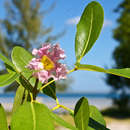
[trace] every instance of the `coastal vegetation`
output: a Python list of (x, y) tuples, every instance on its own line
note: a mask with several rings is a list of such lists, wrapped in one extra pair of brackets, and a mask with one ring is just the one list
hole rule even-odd
[[(93, 71), (115, 75), (130, 79), (130, 68), (120, 68), (106, 69), (99, 67), (95, 65), (83, 64), (82, 60), (86, 54), (90, 51), (100, 34), (103, 25), (104, 19), (104, 11), (101, 5), (95, 1), (91, 1), (85, 8), (77, 25), (77, 30), (75, 38), (75, 53), (76, 61), (74, 65), (73, 69), (69, 70), (66, 65), (61, 62), (62, 59), (63, 61), (66, 57), (64, 50), (60, 46), (59, 44), (54, 44), (46, 43), (42, 45), (42, 47), (33, 49), (32, 54), (24, 48), (20, 46), (16, 46), (12, 49), (11, 56), (11, 60), (9, 59), (0, 52), (0, 58), (4, 63), (6, 67), (7, 73), (0, 75), (0, 88), (12, 84), (15, 80), (19, 85), (16, 92), (14, 100), (10, 123), (8, 125), (7, 120), (6, 113), (2, 105), (0, 105), (0, 130), (54, 130), (56, 126), (55, 123), (59, 125), (68, 129), (77, 130), (94, 130), (92, 129), (101, 130), (109, 130), (101, 112), (93, 105), (91, 105), (86, 97), (81, 97), (77, 102), (73, 110), (66, 106), (61, 103), (57, 97), (56, 86), (55, 82), (59, 80), (66, 79), (68, 74), (73, 73), (80, 70), (87, 71)], [(56, 104), (51, 110), (43, 103), (36, 101), (39, 93), (43, 94), (48, 96), (54, 100)], [(61, 108), (68, 112), (72, 119), (74, 123), (68, 122), (54, 112), (59, 109)]]

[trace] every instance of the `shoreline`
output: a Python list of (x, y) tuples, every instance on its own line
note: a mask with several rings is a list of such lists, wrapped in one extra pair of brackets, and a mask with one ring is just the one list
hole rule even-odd
[[(94, 105), (95, 106), (100, 110), (102, 110), (112, 106), (112, 99), (106, 98), (88, 98), (88, 101), (90, 105)], [(74, 109), (75, 106), (77, 101), (80, 99), (75, 97), (71, 98), (67, 97), (66, 99), (65, 97), (63, 98), (64, 97), (60, 98), (59, 99), (60, 104), (64, 105), (72, 109)], [(13, 96), (11, 99), (10, 97), (2, 98), (0, 96), (0, 102), (3, 106), (6, 111), (11, 111), (13, 106)], [(45, 104), (49, 108), (51, 109), (52, 108), (55, 106), (56, 106), (56, 104), (55, 100), (52, 99), (48, 97), (38, 97), (37, 100), (38, 101)]]

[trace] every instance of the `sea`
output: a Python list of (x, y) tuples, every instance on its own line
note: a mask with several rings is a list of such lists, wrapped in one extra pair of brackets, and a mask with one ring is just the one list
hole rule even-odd
[[(64, 105), (65, 106), (71, 108), (69, 109), (74, 109), (77, 102), (81, 97), (85, 97), (87, 98), (90, 105), (94, 105), (95, 106), (100, 110), (105, 109), (112, 106), (112, 99), (116, 98), (120, 98), (118, 97), (120, 96), (114, 93), (57, 93), (57, 96), (59, 100), (60, 104)], [(3, 106), (6, 111), (11, 111), (13, 106), (13, 103), (15, 95), (14, 93), (4, 94), (6, 93), (1, 93), (0, 96), (0, 102)], [(56, 106), (56, 104), (55, 100), (45, 95), (41, 94), (39, 94), (37, 98), (38, 102), (40, 102), (48, 106), (49, 109), (50, 107), (50, 109)], [(60, 109), (62, 110), (58, 110), (58, 112), (63, 112), (64, 110)]]

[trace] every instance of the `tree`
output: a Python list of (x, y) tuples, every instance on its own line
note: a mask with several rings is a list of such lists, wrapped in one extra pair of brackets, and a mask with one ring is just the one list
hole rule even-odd
[[(6, 16), (3, 20), (0, 20), (0, 52), (9, 57), (10, 56), (10, 52), (14, 46), (21, 46), (27, 49), (27, 50), (31, 50), (34, 47), (40, 48), (41, 43), (46, 42), (51, 42), (64, 35), (65, 31), (62, 31), (55, 35), (50, 35), (53, 29), (52, 25), (51, 27), (46, 27), (43, 23), (46, 15), (54, 8), (55, 4), (54, 2), (47, 10), (43, 10), (44, 4), (44, 0), (6, 0), (5, 4)], [(14, 88), (15, 87), (11, 87), (6, 89), (7, 91), (8, 89), (10, 90)]]
[[(113, 68), (130, 68), (130, 2), (129, 0), (125, 0), (117, 7), (118, 8), (114, 11), (120, 13), (120, 16), (118, 20), (117, 18), (118, 25), (116, 29), (114, 30), (113, 35), (114, 39), (118, 41), (119, 44), (115, 49), (113, 53), (113, 59), (115, 60), (115, 64)], [(114, 99), (114, 103), (122, 110), (124, 110), (125, 107), (126, 109), (130, 100), (127, 93), (128, 89), (130, 89), (130, 80), (125, 78), (120, 77), (112, 75), (107, 75), (106, 79), (106, 83), (112, 87), (114, 91), (118, 92), (119, 90), (120, 92), (120, 98), (118, 99)]]
[(6, 55), (10, 54), (8, 53), (13, 47), (13, 46), (17, 45), (25, 47), (28, 50), (35, 46), (35, 47), (39, 47), (39, 46), (41, 42), (41, 38), (44, 39), (45, 42), (49, 42), (53, 40), (54, 40), (63, 34), (65, 32), (59, 33), (59, 34), (55, 36), (51, 36), (51, 34), (50, 34), (53, 28), (54, 27), (46, 27), (43, 23), (45, 17), (48, 12), (53, 9), (54, 5), (54, 3), (48, 10), (44, 10), (42, 9), (44, 1), (45, 0), (35, 0), (37, 1), (31, 0), (8, 0), (5, 3), (6, 15), (5, 19), (1, 20), (1, 33), (2, 35), (4, 31), (4, 36), (0, 35), (3, 38), (1, 39), (0, 39), (2, 46), (0, 50)]

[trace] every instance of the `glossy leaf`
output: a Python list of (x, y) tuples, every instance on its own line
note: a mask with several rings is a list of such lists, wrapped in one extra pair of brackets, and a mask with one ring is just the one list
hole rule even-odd
[(87, 130), (88, 126), (89, 118), (89, 109), (88, 100), (84, 97), (82, 97), (77, 103), (75, 107), (74, 114), (74, 119), (76, 127), (80, 130)]
[(26, 103), (19, 107), (16, 112), (12, 115), (11, 126), (11, 130), (54, 130), (54, 125), (52, 119), (49, 114), (48, 108), (45, 105), (37, 103), (28, 103), (30, 102)]
[(88, 127), (88, 130), (110, 130), (110, 129), (105, 127), (105, 126), (100, 123), (96, 121), (90, 117), (89, 120), (89, 126), (91, 127)]
[(6, 117), (6, 113), (5, 113), (4, 109), (0, 103), (0, 130), (8, 130), (8, 126)]
[(3, 87), (9, 85), (14, 82), (19, 75), (20, 74), (18, 74), (14, 72), (13, 73), (9, 73), (1, 75), (0, 76), (0, 87)]
[[(53, 98), (54, 99), (56, 99), (56, 87), (55, 82), (53, 82), (47, 86), (43, 89), (43, 93)], [(52, 78), (47, 81), (49, 82), (53, 80), (54, 79)]]
[(25, 48), (20, 47), (16, 46), (18, 47), (14, 47), (11, 55), (12, 61), (18, 71), (22, 73), (24, 76), (25, 74), (25, 77), (29, 78), (31, 74), (31, 71), (25, 67), (27, 66), (29, 62), (33, 57), (29, 52), (24, 49)]
[(124, 68), (122, 69), (109, 69), (106, 71), (110, 74), (111, 74), (123, 77), (128, 78), (130, 78), (130, 68)]
[(13, 64), (10, 60), (0, 53), (0, 58), (4, 63), (8, 72), (16, 72), (15, 66)]
[(54, 121), (55, 121), (62, 126), (64, 126), (66, 128), (73, 130), (78, 130), (78, 129), (67, 122), (65, 121), (57, 115), (50, 111), (50, 115)]
[[(11, 55), (12, 59), (12, 61), (18, 71), (28, 80), (32, 75), (32, 71), (25, 67), (29, 64), (29, 61), (34, 57), (30, 54), (32, 53), (30, 53), (23, 48), (21, 47), (14, 47)], [(30, 82), (32, 86), (34, 86), (36, 79), (34, 78), (32, 78), (28, 81)]]
[(104, 130), (106, 129), (107, 130), (107, 128), (105, 128), (106, 124), (104, 119), (100, 112), (99, 111), (96, 107), (91, 105), (90, 107), (89, 105), (90, 114), (89, 125), (88, 130), (96, 130), (94, 129), (101, 130), (99, 129)]
[(18, 73), (14, 65), (14, 67), (13, 67), (5, 63), (4, 65), (5, 65), (7, 72), (11, 73), (16, 72), (14, 73)]
[(12, 112), (14, 113), (23, 102), (25, 94), (25, 90), (23, 86), (20, 85), (17, 89), (16, 94), (14, 100)]
[(20, 83), (23, 87), (31, 92), (33, 91), (33, 87), (32, 86), (28, 81), (29, 80), (27, 80), (21, 75), (19, 78)]
[(77, 25), (77, 29), (75, 41), (75, 51), (77, 63), (79, 63), (83, 56), (90, 50), (97, 39), (99, 35), (100, 34), (104, 19), (104, 12), (102, 7), (98, 2), (94, 1), (90, 3), (89, 3), (85, 9), (82, 15), (78, 24)]
[(11, 66), (12, 67), (14, 67), (13, 63), (7, 58), (3, 55), (2, 54), (1, 52), (0, 55), (0, 59), (5, 63)]
[(86, 65), (82, 64), (78, 64), (76, 65), (78, 70), (84, 70), (91, 71), (102, 72), (115, 75), (127, 78), (130, 78), (130, 68), (118, 69), (106, 69), (93, 65)]

